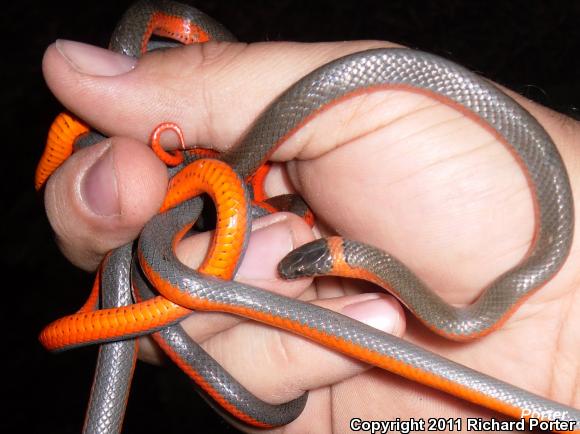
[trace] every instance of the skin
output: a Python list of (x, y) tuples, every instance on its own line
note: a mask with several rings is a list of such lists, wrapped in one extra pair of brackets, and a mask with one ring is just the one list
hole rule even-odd
[[(523, 173), (508, 151), (477, 125), (453, 110), (424, 96), (404, 92), (382, 91), (349, 100), (323, 113), (281, 146), (272, 158), (279, 163), (266, 181), (269, 195), (295, 190), (305, 198), (319, 219), (315, 235), (337, 232), (346, 237), (369, 242), (397, 256), (448, 301), (460, 305), (470, 303), (493, 278), (513, 266), (525, 255), (534, 234), (534, 204)], [(51, 91), (69, 109), (112, 139), (73, 155), (49, 180), (45, 195), (47, 213), (64, 254), (81, 269), (94, 270), (104, 253), (136, 237), (161, 204), (167, 181), (164, 167), (145, 144), (156, 124), (170, 120), (182, 126), (187, 144), (209, 144), (221, 151), (235, 145), (257, 115), (285, 88), (318, 66), (343, 55), (369, 48), (393, 46), (382, 41), (314, 44), (276, 43), (245, 44), (212, 43), (147, 54), (139, 63), (94, 47), (64, 41), (48, 47), (44, 59), (44, 74)], [(390, 295), (367, 294), (376, 288), (364, 283), (335, 279), (283, 282), (275, 274), (275, 265), (288, 251), (315, 238), (311, 230), (295, 216), (280, 213), (255, 221), (250, 247), (236, 279), (277, 292), (312, 301), (381, 328), (480, 371), (577, 408), (580, 404), (580, 255), (578, 236), (562, 271), (533, 297), (497, 332), (474, 343), (458, 344), (436, 337), (412, 319)], [(350, 417), (385, 420), (426, 417), (491, 417), (496, 415), (437, 392), (342, 357), (298, 337), (224, 315), (204, 313), (186, 320), (185, 329), (253, 393), (274, 403), (296, 398), (304, 389), (312, 390), (306, 409), (298, 420), (273, 432), (347, 433)], [(552, 135), (568, 168), (576, 203), (580, 203), (580, 153), (574, 146), (580, 138), (579, 123), (515, 95)], [(205, 234), (184, 241), (179, 248), (180, 257), (191, 267), (200, 264), (211, 235)], [(158, 363), (159, 352), (145, 341), (141, 358)], [(168, 133), (166, 147), (176, 146)]]

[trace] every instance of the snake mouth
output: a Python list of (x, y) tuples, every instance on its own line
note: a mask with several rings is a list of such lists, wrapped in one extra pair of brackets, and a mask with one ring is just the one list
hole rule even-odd
[(327, 273), (332, 269), (332, 260), (326, 239), (319, 239), (304, 245), (290, 252), (282, 259), (278, 265), (278, 271), (281, 277), (285, 279), (297, 279), (303, 277), (311, 277)]

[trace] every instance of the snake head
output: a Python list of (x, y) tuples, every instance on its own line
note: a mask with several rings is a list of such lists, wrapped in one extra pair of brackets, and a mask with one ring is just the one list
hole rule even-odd
[(278, 271), (281, 276), (286, 279), (294, 279), (302, 277), (308, 277), (324, 275), (328, 273), (332, 268), (332, 258), (326, 239), (319, 239), (306, 244), (292, 251), (283, 258), (278, 265)]

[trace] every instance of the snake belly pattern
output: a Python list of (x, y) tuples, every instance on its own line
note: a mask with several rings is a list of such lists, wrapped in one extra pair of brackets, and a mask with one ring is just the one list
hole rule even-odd
[[(536, 202), (537, 214), (536, 236), (526, 259), (494, 281), (472, 307), (454, 309), (435, 296), (401, 263), (386, 253), (358, 242), (336, 238), (315, 241), (290, 253), (280, 264), (280, 275), (290, 278), (330, 274), (363, 278), (387, 287), (432, 330), (452, 339), (465, 340), (482, 336), (498, 328), (523, 301), (556, 274), (568, 256), (573, 236), (574, 206), (567, 172), (552, 140), (536, 120), (513, 100), (485, 80), (445, 59), (415, 50), (397, 48), (368, 50), (337, 59), (308, 74), (276, 99), (260, 116), (238, 146), (217, 158), (230, 166), (242, 182), (250, 178), (282, 143), (328, 106), (362, 93), (391, 89), (400, 89), (429, 95), (459, 110), (493, 134), (512, 152), (526, 173)], [(126, 264), (130, 264), (135, 295), (140, 301), (129, 306), (122, 297), (107, 303), (118, 306), (106, 311), (112, 318), (132, 316), (144, 303), (167, 303), (172, 314), (140, 327), (118, 331), (114, 325), (98, 336), (83, 337), (80, 331), (68, 338), (45, 332), (40, 339), (48, 348), (56, 350), (87, 344), (131, 339), (140, 335), (154, 333), (184, 360), (212, 365), (203, 376), (209, 396), (231, 415), (256, 426), (267, 427), (288, 423), (300, 414), (307, 396), (276, 406), (259, 401), (237, 383), (185, 335), (176, 323), (194, 310), (229, 312), (292, 332), (373, 365), (515, 418), (534, 412), (547, 420), (573, 421), (580, 430), (580, 411), (533, 394), (478, 372), (332, 311), (223, 278), (209, 276), (187, 267), (178, 260), (174, 252), (174, 245), (194, 223), (201, 210), (201, 199), (193, 196), (162, 211), (148, 223), (139, 237), (135, 257), (131, 260), (131, 248), (126, 246), (108, 256), (101, 271), (103, 281), (123, 273), (125, 288), (128, 274)], [(117, 51), (136, 56), (143, 52), (151, 33), (153, 17), (187, 21), (197, 27), (195, 42), (229, 37), (229, 32), (195, 9), (171, 2), (141, 1), (131, 8), (115, 32), (111, 46)], [(119, 432), (121, 423), (101, 429), (95, 421), (85, 424), (86, 432)], [(84, 319), (98, 318), (100, 311), (86, 307), (95, 301), (94, 292), (81, 312)], [(124, 378), (130, 378), (135, 354), (134, 349), (121, 358), (128, 368)], [(172, 171), (176, 176), (198, 157), (191, 157)], [(122, 421), (122, 406), (114, 406), (114, 416)], [(161, 36), (174, 36), (161, 24)], [(45, 179), (55, 167), (39, 172)], [(95, 380), (96, 394), (104, 386)], [(126, 400), (126, 394), (116, 393), (116, 397)], [(74, 328), (76, 323), (71, 319), (67, 327)], [(110, 371), (103, 376), (115, 375)]]

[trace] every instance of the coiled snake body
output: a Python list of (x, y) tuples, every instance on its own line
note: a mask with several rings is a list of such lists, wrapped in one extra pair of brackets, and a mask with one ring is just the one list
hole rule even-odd
[[(296, 333), (365, 362), (515, 418), (535, 413), (548, 420), (575, 421), (580, 430), (580, 411), (533, 394), (473, 370), (335, 312), (232, 281), (247, 242), (252, 214), (274, 210), (273, 202), (251, 205), (257, 194), (246, 186), (276, 148), (328, 105), (365, 92), (396, 88), (427, 94), (462, 111), (491, 132), (514, 153), (528, 177), (537, 204), (537, 227), (535, 240), (525, 260), (496, 279), (471, 307), (453, 308), (432, 292), (396, 258), (371, 246), (336, 237), (314, 241), (290, 253), (278, 267), (282, 277), (333, 275), (363, 278), (389, 288), (428, 328), (455, 341), (477, 338), (497, 329), (529, 295), (553, 277), (567, 258), (573, 235), (573, 203), (567, 172), (549, 135), (527, 111), (491, 84), (463, 68), (437, 56), (409, 49), (377, 49), (352, 54), (324, 65), (295, 83), (264, 111), (237, 147), (220, 156), (208, 156), (194, 151), (178, 152), (167, 197), (161, 212), (148, 223), (139, 238), (136, 250), (128, 244), (107, 255), (91, 296), (79, 313), (57, 320), (41, 333), (42, 344), (54, 351), (98, 342), (103, 343), (85, 426), (85, 432), (120, 432), (135, 356), (135, 336), (151, 334), (169, 356), (211, 397), (212, 401), (238, 419), (260, 428), (286, 424), (298, 417), (307, 400), (307, 394), (283, 405), (272, 405), (256, 399), (184, 333), (177, 323), (195, 310), (230, 312)], [(134, 56), (167, 43), (148, 41), (152, 33), (174, 37), (185, 43), (230, 39), (230, 33), (207, 16), (190, 7), (171, 2), (140, 1), (128, 11), (114, 33), (110, 49)], [(195, 222), (203, 207), (199, 194), (208, 192), (217, 205), (218, 219), (213, 247), (199, 270), (189, 269), (176, 258), (173, 248)], [(72, 151), (71, 145), (89, 145), (99, 140), (73, 119), (63, 115), (53, 124), (52, 136), (37, 172), (37, 189)], [(222, 244), (234, 245), (230, 254), (214, 247)], [(98, 310), (99, 286), (104, 293)], [(73, 139), (61, 139), (67, 131)], [(99, 324), (99, 329), (90, 329), (89, 324)], [(131, 299), (131, 283), (136, 300)]]

